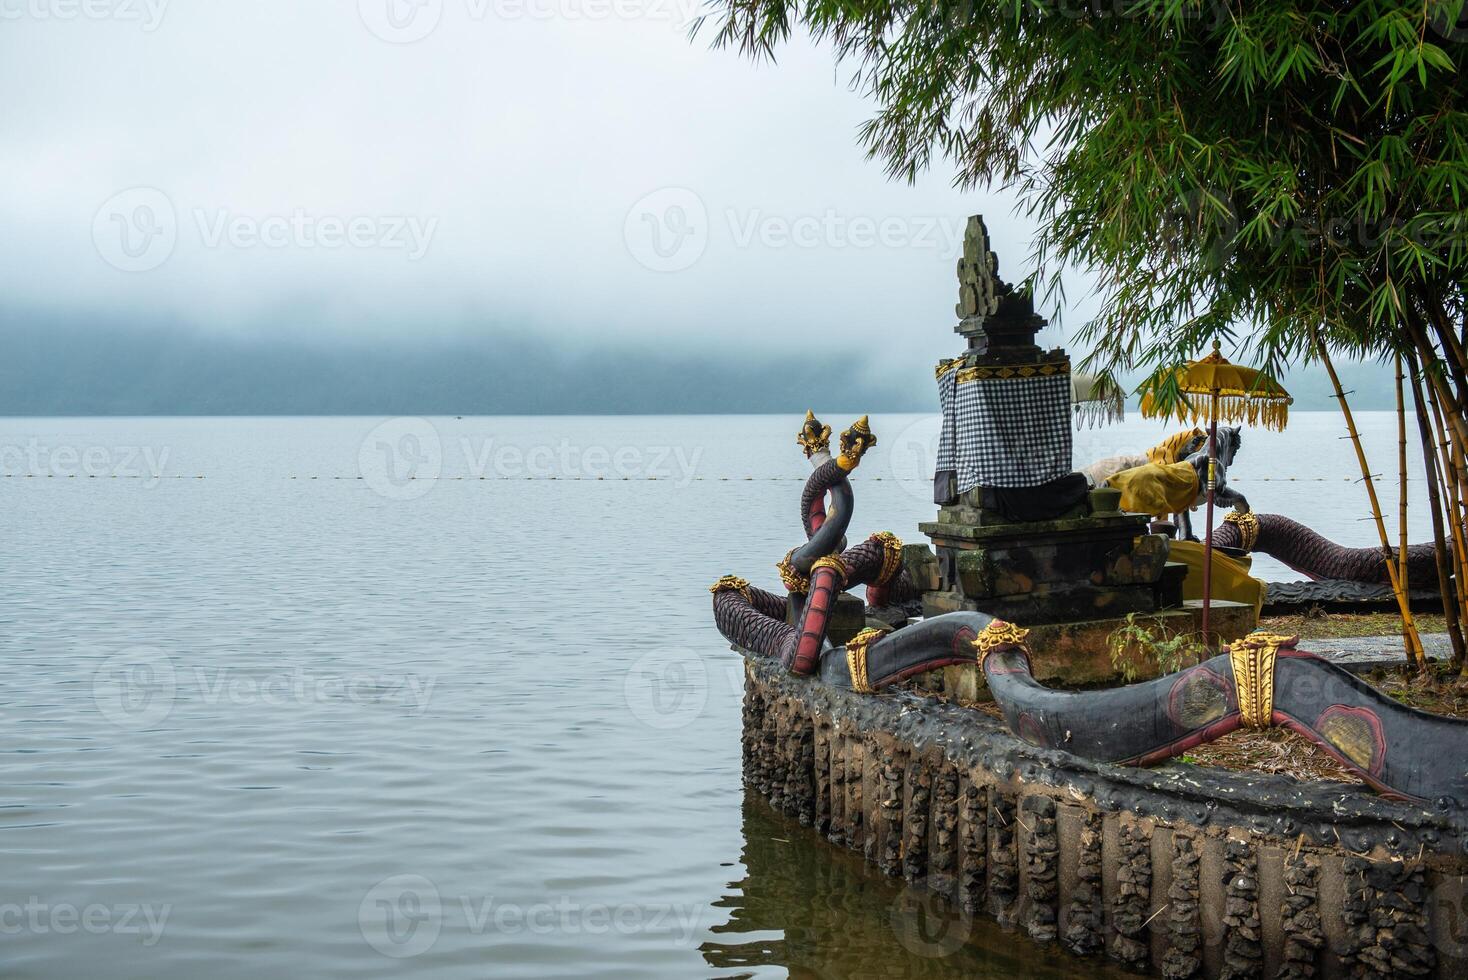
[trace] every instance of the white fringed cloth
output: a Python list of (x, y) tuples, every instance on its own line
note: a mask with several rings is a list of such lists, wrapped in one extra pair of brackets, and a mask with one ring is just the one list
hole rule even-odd
[(1147, 464), (1150, 460), (1146, 454), (1124, 454), (1098, 460), (1078, 471), (1085, 476), (1092, 487), (1103, 487), (1109, 478), (1122, 471)]

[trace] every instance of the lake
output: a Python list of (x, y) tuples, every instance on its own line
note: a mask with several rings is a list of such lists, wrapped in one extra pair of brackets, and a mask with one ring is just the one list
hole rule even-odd
[[(707, 586), (727, 572), (776, 588), (775, 561), (802, 539), (797, 503), (808, 466), (793, 440), (801, 419), (792, 417), (280, 418), (0, 419), (0, 499), (5, 517), (0, 562), (0, 846), (7, 885), (0, 897), (0, 964), (10, 977), (390, 976), (457, 977), (909, 977), (1096, 976), (1097, 969), (982, 921), (954, 920), (744, 796), (739, 779), (741, 664), (712, 626)], [(1339, 415), (1296, 413), (1284, 434), (1248, 430), (1231, 478), (1259, 512), (1286, 513), (1346, 546), (1375, 544), (1364, 488)], [(917, 521), (929, 519), (936, 416), (873, 416), (879, 443), (855, 475), (854, 539), (884, 528), (915, 542)], [(1077, 462), (1148, 447), (1173, 429), (1137, 419), (1077, 433)], [(1360, 420), (1387, 511), (1396, 514), (1395, 417), (1366, 412)], [(1416, 506), (1412, 540), (1431, 539), (1426, 507)], [(1272, 580), (1298, 577), (1261, 557), (1255, 573)], [(817, 410), (838, 432), (856, 416)], [(959, 952), (942, 938), (963, 934), (975, 942)]]

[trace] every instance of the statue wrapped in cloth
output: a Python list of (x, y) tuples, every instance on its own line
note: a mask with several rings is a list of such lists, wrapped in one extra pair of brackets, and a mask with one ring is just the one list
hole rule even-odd
[(1200, 486), (1197, 472), (1192, 464), (1185, 461), (1166, 464), (1148, 463), (1117, 472), (1106, 480), (1106, 485), (1122, 491), (1120, 508), (1128, 512), (1155, 515), (1165, 515), (1182, 512), (1191, 508), (1198, 497)]
[(1086, 477), (1092, 487), (1106, 486), (1109, 478), (1122, 471), (1150, 464), (1166, 465), (1181, 462), (1206, 444), (1206, 434), (1200, 427), (1176, 432), (1142, 454), (1123, 454), (1097, 460), (1079, 471)]

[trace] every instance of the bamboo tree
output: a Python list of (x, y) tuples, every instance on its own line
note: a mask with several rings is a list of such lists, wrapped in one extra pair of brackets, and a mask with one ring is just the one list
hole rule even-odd
[[(1408, 485), (1406, 427), (1404, 387), (1403, 358), (1399, 353), (1395, 360), (1395, 389), (1397, 416), (1399, 483), (1399, 526), (1397, 559), (1398, 579), (1401, 589), (1407, 595), (1410, 606), (1410, 578), (1407, 559), (1408, 549)], [(1404, 649), (1412, 650), (1412, 638), (1405, 619), (1402, 624)]]
[(1405, 651), (1408, 661), (1422, 671), (1426, 671), (1426, 658), (1410, 608), (1410, 603), (1398, 575), (1396, 558), (1393, 554), (1371, 472), (1354, 420), (1338, 376), (1324, 344), (1317, 338), (1316, 351), (1329, 376), (1353, 444), (1368, 495), (1372, 515), (1379, 535), (1383, 559), (1402, 619), (1405, 639)]
[(1468, 608), (1468, 548), (1464, 548), (1468, 537), (1465, 533), (1460, 499), (1464, 489), (1462, 482), (1465, 474), (1458, 444), (1447, 438), (1438, 404), (1429, 390), (1428, 404), (1435, 429), (1440, 456), (1437, 478), (1447, 492), (1440, 508), (1446, 512), (1451, 533), (1448, 537), (1455, 587), (1460, 612)]
[(1007, 188), (1035, 231), (1024, 283), (1039, 301), (1061, 306), (1066, 273), (1094, 274), (1099, 287), (1096, 314), (1075, 334), (1093, 370), (1148, 374), (1219, 337), (1249, 339), (1263, 368), (1275, 375), (1311, 352), (1317, 330), (1334, 351), (1379, 356), (1414, 350), (1461, 464), (1441, 472), (1467, 503), (1468, 381), (1468, 41), (1456, 30), (1464, 0), (1375, 0), (1369, 3), (1323, 3), (1317, 0), (1241, 0), (1221, 10), (1212, 0), (1141, 0), (1120, 4), (1057, 4), (1047, 0), (862, 0), (709, 0), (696, 27), (755, 58), (773, 58), (788, 40), (810, 37), (826, 43), (874, 108), (858, 139), (893, 178), (912, 181), (938, 161), (948, 161), (960, 188)]
[[(1408, 356), (1412, 375), (1412, 389), (1422, 445), (1430, 509), (1433, 525), (1436, 566), (1445, 619), (1453, 651), (1453, 662), (1455, 669), (1462, 670), (1465, 664), (1465, 643), (1460, 620), (1460, 613), (1463, 608), (1457, 588), (1462, 583), (1461, 546), (1454, 548), (1454, 565), (1457, 570), (1456, 583), (1450, 579), (1447, 538), (1444, 532), (1442, 512), (1442, 500), (1439, 490), (1440, 481), (1439, 462), (1429, 421), (1430, 413), (1424, 402), (1423, 385), (1416, 362)], [(1458, 543), (1461, 536), (1454, 534), (1454, 544)]]

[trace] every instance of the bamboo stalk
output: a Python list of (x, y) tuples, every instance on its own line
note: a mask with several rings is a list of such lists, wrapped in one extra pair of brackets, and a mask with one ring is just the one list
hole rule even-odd
[[(1454, 533), (1454, 565), (1457, 580), (1456, 584), (1449, 581), (1447, 538), (1443, 530), (1442, 501), (1439, 491), (1440, 482), (1439, 459), (1435, 450), (1428, 405), (1424, 398), (1422, 381), (1415, 361), (1411, 364), (1414, 405), (1416, 409), (1427, 477), (1427, 487), (1434, 532), (1435, 560), (1445, 619), (1453, 651), (1453, 664), (1458, 671), (1464, 669), (1465, 643), (1461, 628), (1460, 613), (1465, 607), (1461, 601), (1462, 563), (1461, 534)], [(1430, 397), (1432, 391), (1429, 385), (1427, 391)], [(1433, 412), (1437, 403), (1431, 402)]]
[(1442, 363), (1438, 352), (1414, 318), (1409, 315), (1403, 321), (1416, 349), (1428, 389), (1445, 407), (1446, 419), (1452, 430), (1455, 442), (1468, 446), (1468, 421), (1457, 409), (1459, 402), (1447, 388), (1445, 380), (1430, 368), (1432, 363)]
[(1468, 551), (1464, 546), (1467, 536), (1464, 531), (1462, 506), (1463, 480), (1465, 473), (1460, 445), (1447, 439), (1443, 423), (1440, 406), (1429, 390), (1429, 401), (1441, 458), (1441, 471), (1438, 478), (1446, 487), (1446, 509), (1451, 535), (1455, 587), (1460, 611), (1468, 607)]
[(1426, 670), (1425, 654), (1411, 613), (1409, 600), (1402, 588), (1397, 572), (1397, 565), (1387, 533), (1379, 501), (1364, 450), (1340, 381), (1323, 342), (1316, 336), (1315, 341), (1317, 352), (1331, 380), (1337, 400), (1343, 414), (1357, 457), (1367, 491), (1373, 519), (1378, 530), (1383, 558), (1403, 622), (1404, 634), (1407, 638), (1405, 650), (1409, 664), (1415, 664), (1419, 670)]
[[(1397, 412), (1399, 481), (1399, 528), (1397, 557), (1398, 577), (1402, 591), (1407, 593), (1410, 603), (1410, 579), (1407, 559), (1408, 539), (1408, 482), (1403, 360), (1399, 353), (1395, 361), (1395, 388)], [(1403, 627), (1404, 649), (1411, 649), (1411, 639), (1404, 620)]]

